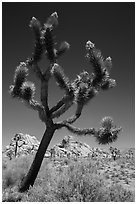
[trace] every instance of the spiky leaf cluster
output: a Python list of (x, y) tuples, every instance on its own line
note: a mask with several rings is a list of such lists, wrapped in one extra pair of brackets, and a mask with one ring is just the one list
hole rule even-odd
[(100, 50), (96, 49), (94, 44), (92, 42), (88, 41), (86, 44), (87, 55), (86, 56), (89, 60), (93, 67), (94, 71), (94, 75), (92, 85), (97, 88), (102, 88), (104, 90), (108, 90), (106, 89), (112, 88), (116, 85), (115, 80), (109, 78), (109, 71), (111, 70), (112, 66), (112, 61), (110, 57), (109, 57), (105, 59), (103, 57)]
[(114, 123), (112, 118), (108, 116), (106, 117), (105, 117), (101, 120), (101, 124), (102, 128), (108, 129), (109, 130), (114, 127)]
[(54, 62), (54, 61), (56, 58), (56, 49), (54, 48), (55, 46), (53, 34), (51, 29), (50, 31), (50, 28), (47, 28), (44, 36), (44, 41), (46, 49), (46, 55), (48, 59), (52, 62)]
[(57, 12), (55, 12), (51, 14), (49, 18), (48, 18), (46, 23), (44, 25), (45, 29), (48, 28), (52, 29), (58, 25), (58, 17)]
[(13, 139), (15, 141), (19, 141), (21, 138), (21, 134), (19, 133), (20, 134), (16, 134)]
[(107, 79), (106, 81), (105, 79), (101, 87), (102, 90), (107, 90), (116, 86), (116, 81), (113, 79)]
[(97, 140), (99, 144), (108, 144), (113, 142), (116, 141), (116, 140), (118, 136), (117, 134), (113, 134), (112, 132), (105, 129), (106, 128), (101, 128), (96, 135), (96, 140)]
[(27, 79), (28, 73), (28, 69), (26, 63), (21, 62), (19, 66), (16, 68), (14, 78), (14, 84), (10, 86), (10, 88), (9, 92), (11, 95), (13, 97), (21, 99), (28, 101), (32, 99), (34, 97), (35, 91), (35, 87), (33, 83), (32, 82), (28, 82)]
[(76, 103), (79, 103), (85, 105), (97, 94), (96, 88), (95, 90), (93, 87), (90, 87), (89, 89), (84, 85), (78, 89), (78, 92), (75, 92), (75, 99)]
[(21, 98), (21, 90), (19, 87), (19, 90), (16, 86), (12, 85), (9, 87), (9, 94), (14, 98)]
[(43, 42), (42, 44), (41, 32), (42, 28), (40, 22), (34, 17), (33, 16), (31, 22), (30, 20), (30, 24), (29, 26), (33, 29), (35, 36), (36, 39), (34, 48), (34, 52), (32, 54), (32, 58), (31, 63), (33, 63), (37, 62), (41, 59), (43, 52), (43, 44), (42, 46)]
[(19, 66), (16, 68), (14, 78), (14, 84), (10, 86), (10, 88), (9, 93), (10, 93), (12, 97), (16, 97), (20, 98), (21, 96), (21, 88), (23, 84), (26, 80), (26, 78), (28, 74), (28, 68), (27, 68), (25, 63), (23, 62), (21, 62)]
[(30, 26), (33, 30), (34, 31), (36, 40), (33, 55), (32, 53), (32, 58), (29, 63), (30, 64), (32, 64), (38, 62), (41, 58), (43, 53), (45, 53), (47, 57), (50, 61), (52, 63), (56, 62), (56, 59), (64, 53), (65, 53), (65, 51), (69, 49), (69, 44), (66, 42), (62, 42), (59, 48), (57, 50), (55, 47), (56, 43), (54, 41), (55, 37), (53, 33), (54, 28), (58, 25), (58, 16), (56, 12), (50, 15), (50, 16), (44, 24), (42, 27), (40, 23), (34, 16), (30, 22)]
[(32, 59), (31, 59), (29, 64), (36, 63), (40, 60), (44, 51), (46, 51), (47, 56), (50, 61), (53, 61), (55, 57), (54, 52), (54, 40), (53, 36), (52, 31), (54, 27), (57, 23), (57, 19), (58, 17), (56, 12), (55, 12), (48, 18), (46, 23), (45, 23), (43, 27), (41, 25), (39, 21), (34, 16), (30, 22), (30, 26), (33, 30), (35, 35), (36, 40), (35, 42), (34, 51), (32, 55)]
[(108, 72), (110, 72), (112, 68), (112, 61), (111, 57), (107, 57), (104, 61), (105, 67), (106, 68)]
[(92, 86), (93, 76), (88, 73), (87, 71), (84, 71), (79, 74), (72, 84), (73, 88), (74, 86), (75, 94), (75, 102), (78, 103), (87, 104), (91, 98), (92, 98), (97, 94), (97, 90)]
[(68, 77), (66, 77), (63, 70), (58, 64), (54, 64), (54, 66), (52, 68), (51, 72), (52, 74), (55, 78), (58, 86), (62, 89), (63, 89), (68, 93), (71, 89), (71, 84)]
[(117, 140), (118, 136), (118, 135), (122, 129), (121, 128), (117, 128), (114, 126), (113, 119), (110, 117), (106, 117), (102, 119), (101, 122), (101, 128), (97, 131), (95, 135), (96, 139), (97, 140), (99, 144), (108, 144), (113, 142)]
[(70, 47), (68, 43), (66, 42), (62, 42), (59, 48), (55, 48), (56, 43), (54, 41), (55, 38), (53, 34), (53, 28), (57, 26), (58, 24), (58, 16), (56, 12), (54, 12), (48, 19), (46, 23), (45, 22), (44, 27), (45, 31), (43, 32), (44, 36), (43, 34), (44, 43), (46, 48), (46, 54), (48, 58), (51, 62), (55, 62), (58, 57), (59, 57), (66, 52), (69, 48)]
[(19, 66), (16, 68), (14, 78), (14, 84), (18, 89), (21, 88), (21, 87), (23, 83), (26, 79), (26, 78), (28, 75), (28, 68), (27, 68), (25, 63), (23, 62), (21, 62)]
[(74, 81), (74, 86), (76, 86), (77, 88), (82, 84), (80, 83), (85, 83), (88, 87), (91, 86), (92, 79), (90, 75), (87, 71), (83, 70), (85, 71), (81, 72), (78, 76), (77, 74), (77, 77)]
[(37, 39), (39, 40), (41, 36), (41, 25), (39, 21), (39, 20), (34, 17), (33, 16), (30, 22), (29, 26), (34, 30), (36, 38)]
[(57, 26), (58, 24), (58, 16), (56, 12), (54, 12), (47, 20), (47, 21), (44, 25), (44, 29), (42, 33), (43, 33), (43, 39), (44, 45), (46, 49), (46, 54), (48, 59), (52, 62), (54, 62), (56, 58), (56, 52), (54, 39), (55, 37), (53, 35), (53, 28)]
[(35, 90), (35, 85), (31, 82), (27, 82), (29, 81), (25, 82), (24, 82), (21, 88), (22, 98), (23, 99), (26, 101), (29, 101), (33, 99), (34, 98)]

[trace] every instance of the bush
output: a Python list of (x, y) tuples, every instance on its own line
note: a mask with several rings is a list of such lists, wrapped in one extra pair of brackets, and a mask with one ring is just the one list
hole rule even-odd
[(18, 188), (16, 186), (12, 188), (8, 188), (3, 191), (3, 196), (1, 197), (3, 197), (2, 201), (5, 202), (18, 202), (22, 200), (22, 196), (21, 193), (18, 192)]
[(135, 200), (135, 196), (133, 192), (127, 189), (124, 189), (121, 185), (115, 184), (114, 184), (109, 188), (107, 195), (108, 201), (115, 202), (133, 202)]
[(15, 185), (19, 185), (19, 184), (27, 172), (29, 168), (30, 164), (32, 160), (32, 157), (28, 156), (24, 156), (24, 157), (17, 158), (10, 160), (6, 162), (6, 166), (5, 164), (3, 170), (2, 174), (3, 180), (3, 186), (2, 184), (3, 189), (4, 189), (15, 186)]
[(77, 161), (65, 159), (60, 160), (57, 164), (49, 159), (44, 160), (34, 186), (30, 188), (27, 192), (19, 194), (18, 190), (18, 186), (20, 182), (24, 175), (27, 171), (31, 162), (32, 157), (21, 157), (10, 161), (6, 163), (6, 169), (4, 166), (3, 173), (3, 201), (11, 201), (18, 202), (16, 201), (29, 202), (129, 202), (134, 201), (134, 192), (124, 188), (123, 186), (118, 184), (114, 181), (111, 186), (108, 186), (107, 180), (105, 176), (98, 173), (98, 169), (102, 167), (102, 163), (104, 166), (104, 161), (100, 160), (93, 160), (78, 158)]

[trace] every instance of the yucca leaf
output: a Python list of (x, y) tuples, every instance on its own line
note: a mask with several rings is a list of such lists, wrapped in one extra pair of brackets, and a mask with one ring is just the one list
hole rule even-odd
[(101, 87), (102, 90), (107, 90), (116, 86), (116, 81), (113, 79), (107, 79), (106, 82), (105, 81)]
[(52, 32), (49, 28), (47, 28), (45, 34), (44, 39), (46, 50), (46, 54), (49, 60), (53, 62), (56, 56), (55, 50), (54, 47), (55, 46), (54, 39)]
[(21, 87), (16, 86), (18, 87), (14, 86), (16, 85), (11, 85), (9, 88), (9, 94), (14, 98), (21, 98)]
[(21, 62), (19, 66), (16, 68), (14, 78), (14, 84), (17, 89), (19, 89), (22, 85), (24, 81), (25, 81), (28, 74), (28, 67), (27, 69), (26, 64), (27, 63)]
[(95, 135), (96, 139), (97, 140), (99, 144), (108, 144), (113, 142), (117, 140), (119, 134), (122, 129), (121, 127), (117, 128), (115, 125), (114, 127), (113, 120), (111, 117), (106, 117), (102, 119), (101, 124), (101, 128), (99, 128), (99, 129), (96, 133)]
[(32, 100), (34, 96), (35, 92), (35, 85), (31, 82), (27, 82), (29, 81), (25, 82), (24, 82), (21, 88), (22, 98), (23, 99), (27, 101)]
[(114, 122), (112, 118), (108, 116), (106, 117), (104, 117), (101, 121), (101, 127), (109, 130), (114, 126)]
[(86, 84), (83, 83), (83, 85), (82, 83), (78, 90), (79, 91), (75, 92), (75, 101), (76, 103), (80, 103), (84, 104), (86, 100), (87, 87)]
[[(92, 84), (95, 88), (95, 86), (100, 87), (103, 82), (107, 77), (108, 79), (109, 73), (107, 72), (109, 72), (112, 66), (112, 61), (110, 57), (106, 58), (106, 60), (105, 61), (102, 55), (100, 50), (96, 49), (94, 44), (92, 42), (88, 41), (86, 44), (87, 55), (86, 56), (92, 65), (94, 70), (94, 78)], [(106, 79), (106, 88), (107, 90), (107, 85), (111, 83), (109, 81), (108, 83)], [(104, 91), (105, 89), (105, 84), (104, 86)], [(110, 86), (112, 87), (111, 84)]]
[(112, 68), (112, 61), (111, 57), (107, 57), (104, 62), (105, 64), (106, 69), (110, 72)]
[(32, 17), (32, 18), (29, 25), (34, 31), (36, 39), (39, 40), (41, 36), (41, 25), (39, 21), (39, 20), (34, 17)]
[(112, 132), (108, 130), (107, 130), (104, 128), (100, 128), (98, 132), (95, 136), (96, 136), (96, 139), (99, 144), (108, 144), (113, 142), (116, 141), (116, 140), (118, 136), (117, 134), (112, 134)]
[(49, 17), (44, 25), (44, 27), (45, 29), (50, 28), (52, 28), (58, 25), (58, 17), (57, 12), (55, 12), (51, 14), (50, 17)]
[(71, 84), (68, 78), (69, 77), (66, 77), (63, 70), (58, 64), (54, 64), (54, 66), (53, 66), (51, 71), (53, 75), (54, 76), (58, 86), (62, 89), (64, 89), (68, 92), (71, 86)]

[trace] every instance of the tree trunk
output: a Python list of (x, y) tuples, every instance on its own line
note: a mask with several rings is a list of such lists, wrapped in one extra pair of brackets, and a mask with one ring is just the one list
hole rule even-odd
[(16, 140), (15, 152), (15, 158), (17, 156), (17, 152), (18, 142)]
[(54, 125), (51, 125), (49, 128), (48, 126), (44, 134), (40, 144), (37, 152), (33, 162), (30, 168), (28, 173), (25, 177), (21, 184), (20, 188), (19, 189), (20, 192), (23, 192), (29, 189), (30, 185), (33, 186), (34, 183), (37, 176), (43, 160), (45, 153), (50, 142), (56, 129)]

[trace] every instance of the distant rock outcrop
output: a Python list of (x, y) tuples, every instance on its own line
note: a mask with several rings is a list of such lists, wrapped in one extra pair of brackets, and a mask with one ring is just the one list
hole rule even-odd
[[(96, 147), (91, 148), (90, 146), (85, 143), (79, 142), (81, 141), (76, 141), (76, 139), (71, 136), (65, 136), (63, 140), (58, 144), (54, 145), (51, 149), (46, 151), (45, 156), (45, 158), (51, 157), (52, 158), (65, 157), (69, 158), (74, 157), (83, 157), (100, 158), (112, 158), (112, 156), (111, 151), (107, 151)], [(11, 140), (10, 144), (4, 148), (3, 154), (4, 156), (9, 158), (10, 159), (21, 156), (26, 155), (35, 154), (37, 151), (40, 143), (35, 136), (31, 136), (27, 134), (18, 133), (20, 134), (16, 134)], [(120, 154), (123, 157), (133, 158), (133, 153), (134, 152), (131, 147), (130, 149), (129, 149), (125, 151)]]
[[(72, 136), (65, 136), (63, 140), (58, 144), (54, 145), (51, 149), (46, 151), (45, 158), (52, 157), (50, 158), (63, 157), (69, 157), (67, 158), (74, 157), (85, 157), (90, 156), (93, 158), (99, 157), (103, 158), (104, 157), (108, 157), (109, 153), (104, 151), (99, 148), (92, 148), (88, 145), (85, 143), (79, 142), (75, 140)], [(35, 154), (38, 149), (40, 143), (36, 138), (35, 136), (31, 136), (27, 134), (18, 133), (12, 138), (10, 144), (4, 148), (3, 154), (4, 156), (9, 158), (10, 159), (17, 157), (26, 155)]]
[(11, 140), (10, 144), (4, 148), (3, 154), (4, 156), (9, 158), (10, 159), (14, 158), (15, 157), (24, 156), (22, 155), (27, 155), (35, 153), (38, 149), (39, 145), (39, 141), (37, 140), (35, 136), (31, 136), (27, 134), (25, 134), (19, 133), (15, 135)]
[(74, 139), (72, 136), (65, 136), (61, 143), (59, 144), (54, 145), (52, 149), (51, 147), (50, 153), (51, 151), (51, 156), (55, 158), (56, 157), (84, 157), (91, 156), (93, 158), (98, 157), (102, 158), (104, 157), (108, 157), (111, 155), (108, 152), (103, 150), (99, 148), (92, 148), (88, 145), (85, 143), (79, 142), (75, 140)]

